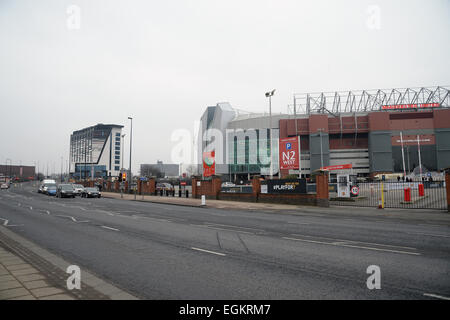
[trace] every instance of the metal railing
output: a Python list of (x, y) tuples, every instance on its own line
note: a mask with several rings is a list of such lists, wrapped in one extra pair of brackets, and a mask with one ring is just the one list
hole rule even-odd
[(360, 182), (356, 184), (358, 195), (352, 195), (348, 198), (339, 197), (338, 193), (330, 191), (330, 204), (335, 205), (351, 206), (370, 207), (377, 207), (381, 205), (386, 208), (424, 209), (447, 209), (446, 188), (445, 181), (427, 181), (423, 182)]

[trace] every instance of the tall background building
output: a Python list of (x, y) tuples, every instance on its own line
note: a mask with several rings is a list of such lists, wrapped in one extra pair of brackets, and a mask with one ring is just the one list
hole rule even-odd
[(122, 153), (121, 139), (122, 125), (108, 124), (99, 124), (75, 131), (71, 134), (70, 141), (70, 173), (73, 178), (100, 178), (115, 177), (119, 176), (121, 168), (121, 157)]

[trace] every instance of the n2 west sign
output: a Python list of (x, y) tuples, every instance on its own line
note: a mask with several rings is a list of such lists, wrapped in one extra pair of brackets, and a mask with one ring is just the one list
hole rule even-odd
[(293, 137), (289, 138), (279, 138), (279, 157), (280, 169), (299, 169), (299, 152), (298, 137)]

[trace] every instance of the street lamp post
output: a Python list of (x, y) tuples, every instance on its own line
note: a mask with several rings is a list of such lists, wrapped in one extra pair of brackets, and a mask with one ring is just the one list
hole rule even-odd
[(122, 139), (122, 156), (121, 171), (121, 173), (124, 168), (124, 158), (123, 160), (124, 156), (125, 142), (124, 138), (126, 135), (127, 134), (123, 134), (121, 135)]
[(273, 179), (273, 164), (272, 153), (273, 149), (272, 138), (272, 122), (271, 103), (271, 98), (274, 94), (275, 93), (275, 89), (273, 90), (265, 93), (265, 96), (269, 98), (269, 125), (270, 145), (270, 178)]
[(131, 173), (132, 161), (132, 135), (133, 123), (133, 119), (132, 117), (128, 117), (129, 120), (131, 120), (130, 135), (130, 150), (129, 171), (128, 178), (129, 184), (131, 181), (131, 176), (130, 178)]

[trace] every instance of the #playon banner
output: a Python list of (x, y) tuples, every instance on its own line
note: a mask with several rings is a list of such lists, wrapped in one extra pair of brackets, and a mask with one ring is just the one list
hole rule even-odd
[(298, 137), (292, 137), (288, 138), (279, 138), (279, 157), (280, 169), (299, 169), (299, 154)]
[(204, 152), (203, 155), (203, 176), (206, 177), (211, 176), (215, 174), (215, 151), (211, 151), (213, 152)]

